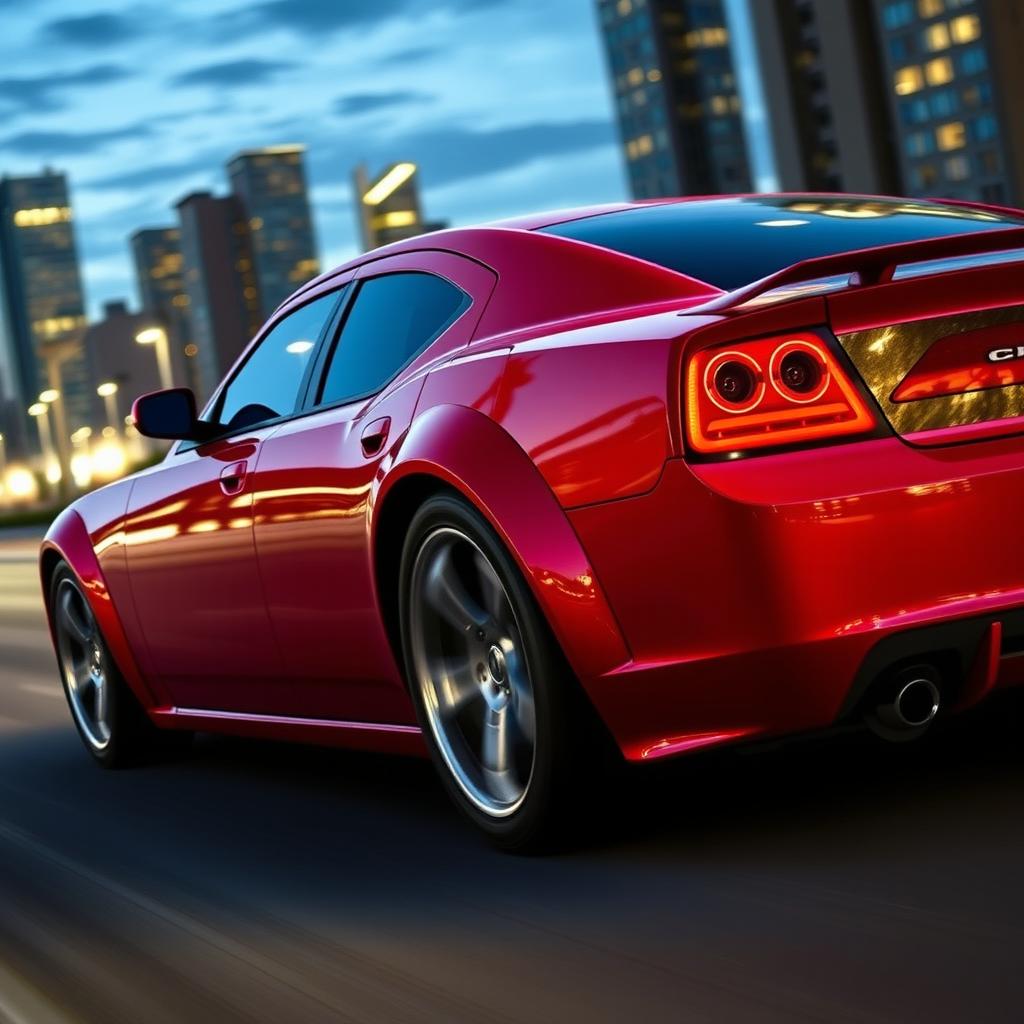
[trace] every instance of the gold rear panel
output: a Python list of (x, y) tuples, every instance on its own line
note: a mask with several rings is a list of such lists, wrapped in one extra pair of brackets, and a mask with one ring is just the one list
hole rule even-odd
[(1024, 384), (898, 403), (889, 400), (892, 393), (927, 350), (938, 340), (953, 334), (970, 332), (980, 328), (1024, 321), (1024, 307), (1013, 307), (928, 319), (839, 335), (840, 343), (855, 365), (894, 429), (903, 435), (940, 428), (966, 425), (1024, 415)]

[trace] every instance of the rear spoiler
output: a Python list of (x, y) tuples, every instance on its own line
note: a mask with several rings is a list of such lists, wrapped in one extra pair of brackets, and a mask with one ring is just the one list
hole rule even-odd
[(849, 274), (848, 286), (862, 287), (891, 281), (897, 268), (903, 265), (1011, 250), (1024, 247), (1024, 227), (1011, 227), (1005, 229), (980, 231), (895, 244), (807, 259), (743, 287), (686, 310), (686, 315), (735, 309), (766, 293), (784, 286)]

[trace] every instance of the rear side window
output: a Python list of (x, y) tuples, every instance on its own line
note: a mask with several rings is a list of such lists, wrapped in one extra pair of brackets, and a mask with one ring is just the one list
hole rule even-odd
[(232, 428), (244, 429), (292, 413), (295, 409), (304, 375), (319, 338), (339, 299), (339, 292), (334, 292), (311, 302), (282, 319), (260, 342), (225, 389), (217, 416), (218, 422)]
[(454, 323), (470, 303), (469, 297), (458, 287), (435, 275), (419, 272), (400, 272), (369, 279), (361, 283), (330, 360), (320, 397), (320, 404), (331, 404), (372, 394), (380, 390), (406, 364)]

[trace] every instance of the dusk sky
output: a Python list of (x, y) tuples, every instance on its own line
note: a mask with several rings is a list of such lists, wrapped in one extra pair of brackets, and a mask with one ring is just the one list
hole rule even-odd
[(0, 0), (0, 173), (31, 173), (48, 164), (69, 173), (91, 315), (108, 298), (136, 298), (126, 237), (136, 228), (174, 222), (172, 202), (193, 189), (226, 190), (224, 162), (242, 147), (305, 142), (318, 241), (324, 266), (335, 265), (357, 252), (350, 170), (363, 159), (373, 173), (399, 158), (420, 163), (426, 215), (464, 224), (539, 209), (621, 199), (626, 187), (593, 0), (258, 0), (175, 0), (174, 4)]

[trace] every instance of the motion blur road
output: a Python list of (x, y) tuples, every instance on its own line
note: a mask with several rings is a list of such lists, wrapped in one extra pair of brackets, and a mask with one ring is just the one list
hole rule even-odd
[(0, 539), (0, 1021), (35, 1022), (359, 1021), (374, 1022), (865, 1021), (1020, 1021), (1024, 1012), (1024, 717), (1013, 695), (908, 747), (880, 747), (860, 736), (777, 751), (694, 758), (620, 783), (601, 838), (573, 853), (547, 859), (513, 859), (485, 848), (448, 808), (427, 763), (205, 737), (184, 759), (132, 772), (103, 772), (80, 749), (58, 683), (37, 587), (34, 537)]

